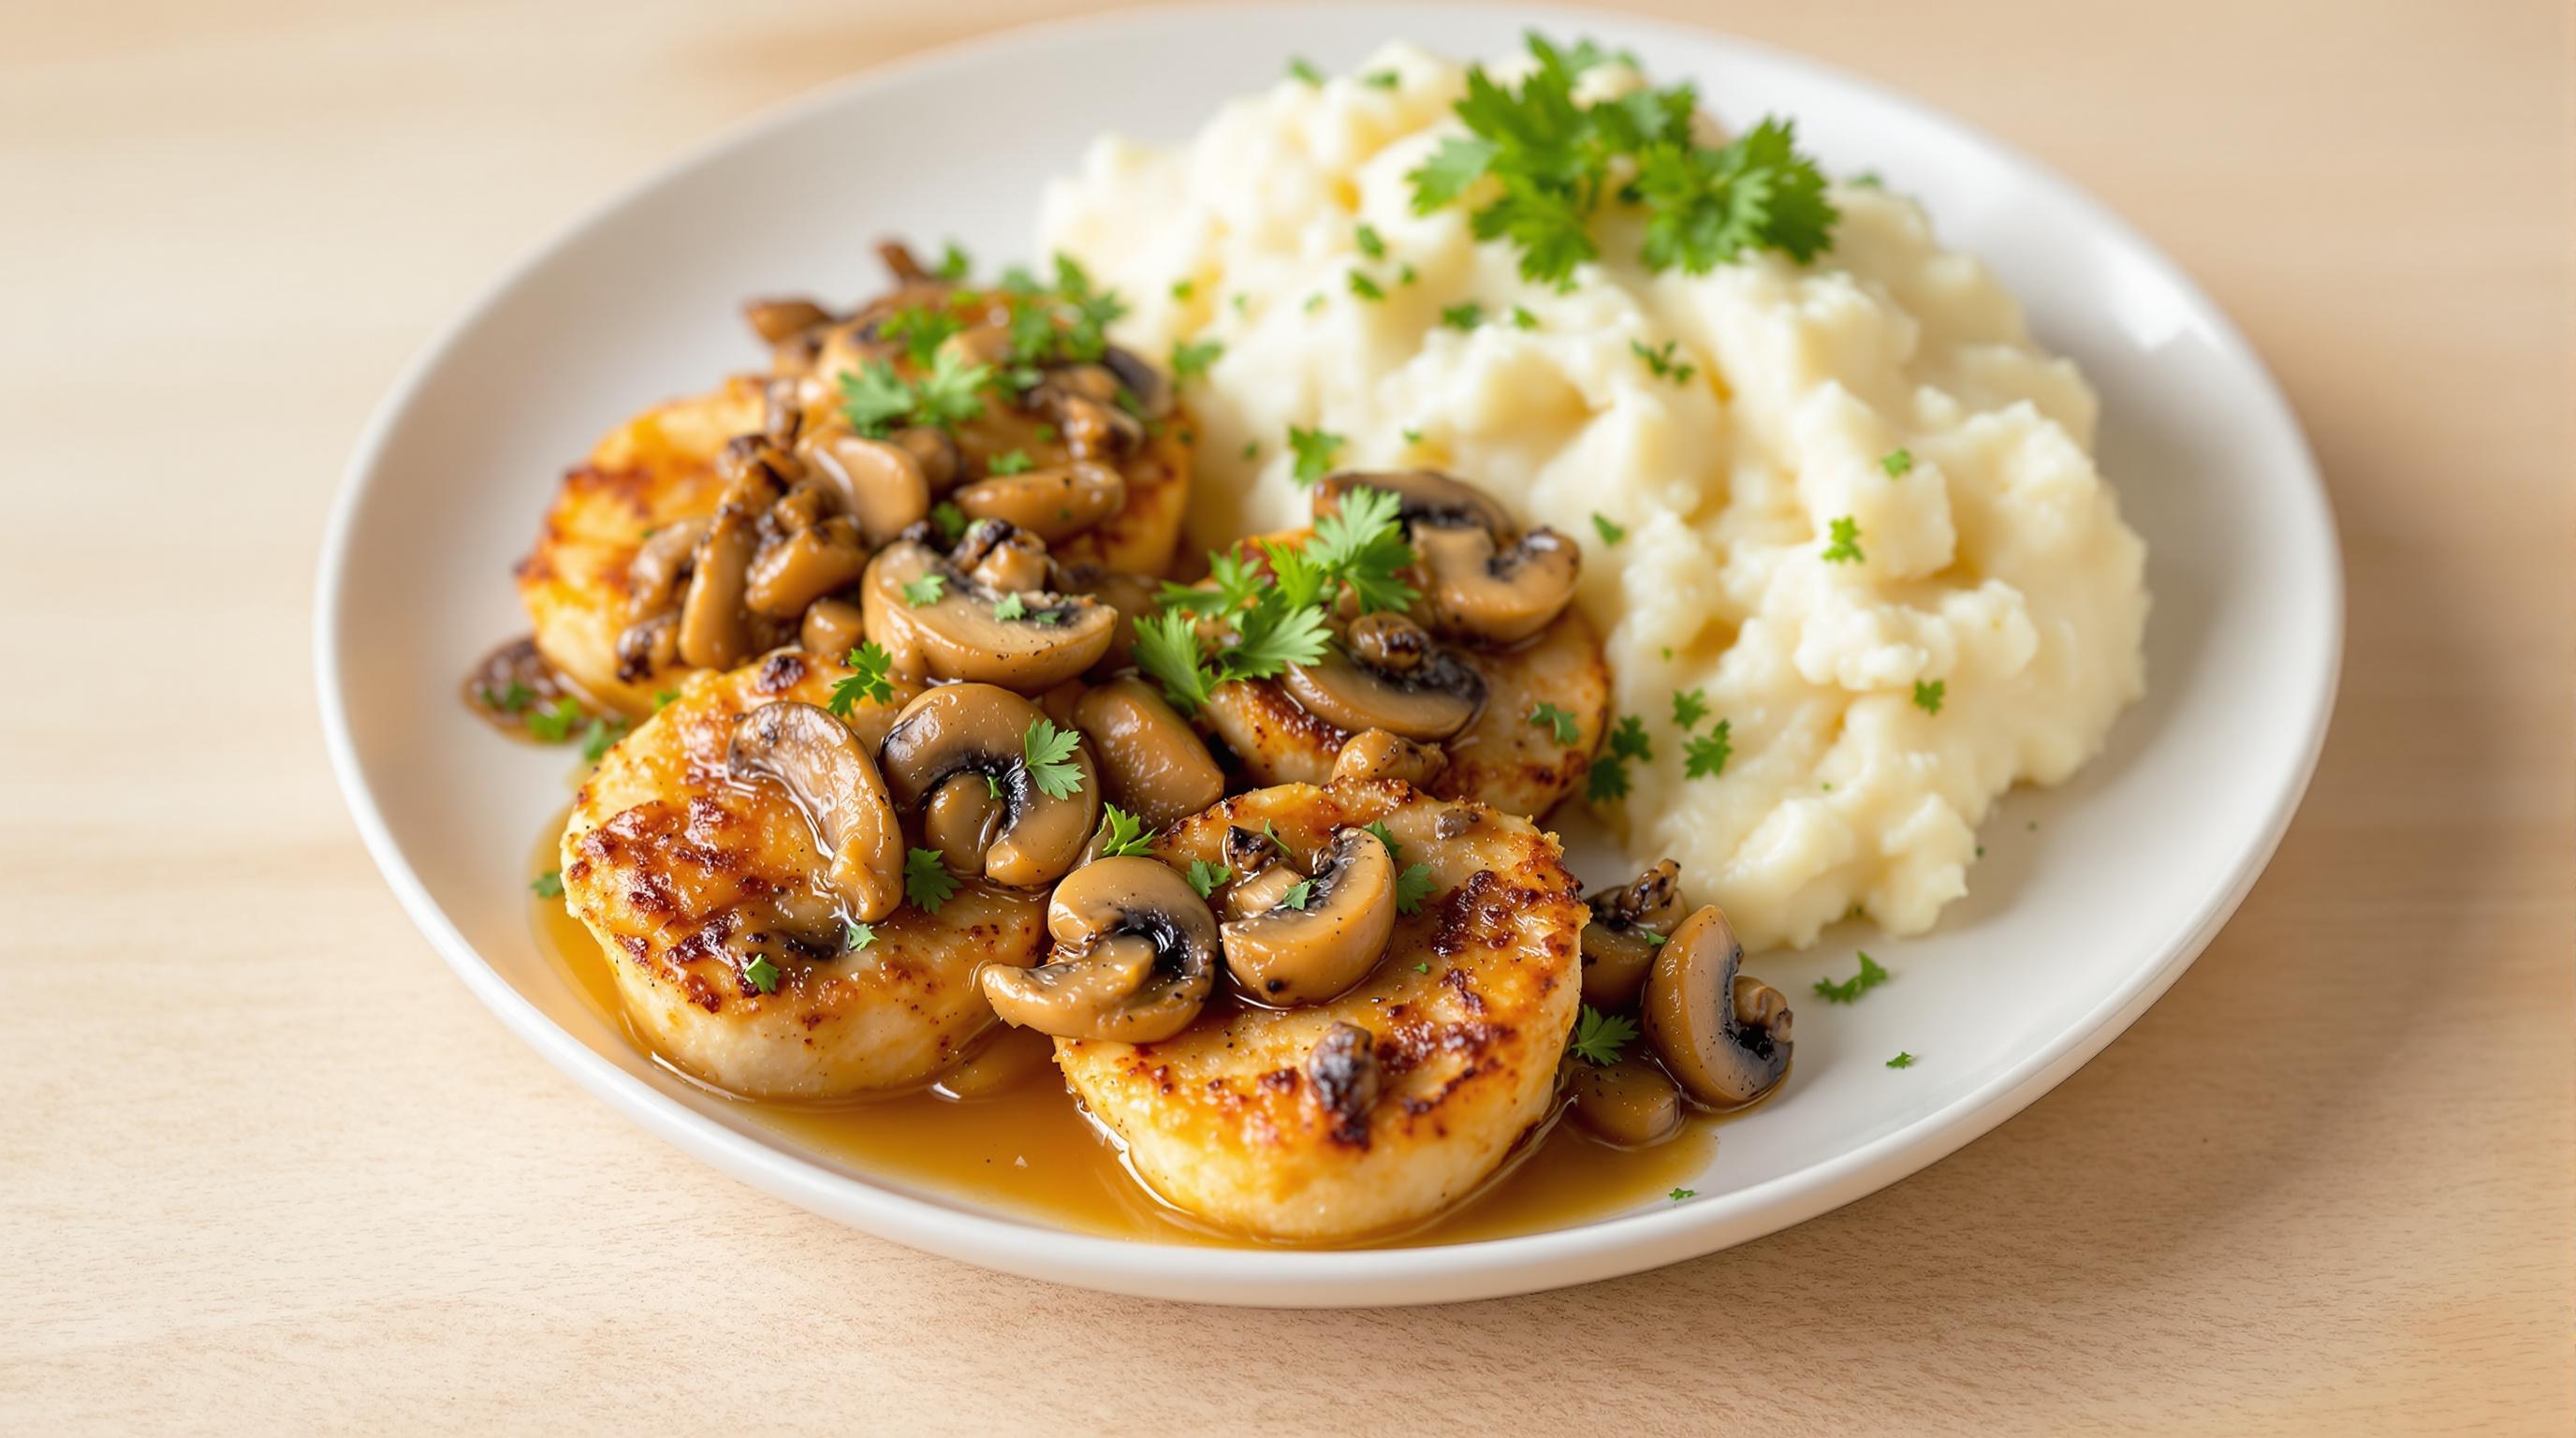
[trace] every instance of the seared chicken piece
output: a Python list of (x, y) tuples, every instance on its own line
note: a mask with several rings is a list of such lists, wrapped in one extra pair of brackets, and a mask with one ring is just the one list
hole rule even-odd
[[(1450, 1206), (1485, 1181), (1552, 1106), (1558, 1063), (1580, 1003), (1578, 940), (1587, 913), (1554, 841), (1524, 821), (1477, 804), (1440, 801), (1397, 781), (1342, 781), (1321, 789), (1295, 783), (1241, 795), (1173, 825), (1155, 847), (1172, 869), (1224, 863), (1234, 873), (1187, 922), (1135, 924), (1163, 936), (1201, 934), (1180, 949), (1184, 962), (1153, 983), (1149, 1005), (1111, 1017), (1169, 1037), (1137, 1044), (1096, 1037), (1058, 1038), (1056, 1060), (1076, 1095), (1125, 1147), (1129, 1163), (1162, 1197), (1220, 1226), (1269, 1238), (1321, 1244), (1398, 1230)], [(1188, 890), (1149, 900), (1158, 887), (1121, 878), (1069, 915), (1059, 940), (1148, 902), (1187, 908)], [(1209, 996), (1206, 934), (1224, 914), (1224, 965), (1232, 971)], [(1309, 1002), (1294, 1008), (1259, 1007), (1237, 993), (1246, 982)], [(1078, 869), (1059, 894), (1060, 908), (1096, 867), (1156, 862), (1129, 858)], [(1420, 889), (1416, 912), (1383, 914), (1399, 895)], [(1197, 1013), (1184, 1026), (1165, 1021), (1177, 996)], [(1396, 841), (1391, 856), (1365, 826), (1375, 822)], [(1424, 865), (1412, 884), (1389, 889), (1387, 879)], [(1125, 961), (1105, 947), (1093, 967)], [(1026, 997), (1029, 984), (998, 985)]]
[(921, 1085), (957, 1061), (993, 1018), (973, 979), (979, 966), (1034, 964), (1043, 950), (1044, 895), (1003, 890), (970, 876), (933, 913), (904, 898), (904, 834), (874, 763), (880, 744), (919, 685), (895, 677), (883, 702), (857, 701), (842, 721), (823, 709), (845, 668), (783, 650), (739, 669), (690, 676), (674, 700), (611, 750), (581, 790), (559, 850), (567, 905), (603, 947), (634, 1030), (660, 1055), (713, 1085), (753, 1098), (828, 1099)]

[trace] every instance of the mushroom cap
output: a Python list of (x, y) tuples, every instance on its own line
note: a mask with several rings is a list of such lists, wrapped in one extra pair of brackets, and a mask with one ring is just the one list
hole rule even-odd
[(1428, 786), (1442, 772), (1447, 758), (1436, 745), (1426, 746), (1383, 729), (1371, 728), (1351, 736), (1335, 757), (1332, 773), (1333, 780), (1395, 779), (1420, 787)]
[(1664, 1142), (1679, 1132), (1683, 1119), (1682, 1095), (1674, 1080), (1652, 1061), (1633, 1053), (1608, 1066), (1597, 1066), (1578, 1059), (1569, 1061), (1570, 1113), (1579, 1124), (1607, 1142), (1624, 1147), (1641, 1148)]
[(781, 700), (751, 709), (735, 724), (725, 763), (735, 781), (757, 788), (765, 780), (779, 786), (809, 824), (818, 850), (829, 856), (828, 882), (852, 919), (871, 923), (889, 916), (903, 898), (904, 838), (879, 770), (856, 735), (829, 711), (808, 703)]
[[(1384, 844), (1365, 828), (1347, 828), (1336, 833), (1317, 858), (1303, 908), (1289, 908), (1283, 899), (1222, 926), (1222, 940), (1228, 968), (1243, 995), (1257, 1002), (1278, 1007), (1330, 1002), (1365, 977), (1383, 956), (1394, 927), (1396, 869)], [(1247, 890), (1262, 884), (1264, 875), (1253, 875), (1236, 887)]]
[(1108, 800), (1136, 814), (1147, 827), (1155, 829), (1205, 808), (1224, 797), (1224, 776), (1200, 735), (1151, 686), (1133, 677), (1122, 677), (1087, 691), (1072, 706), (1072, 720), (1098, 754)]
[(1074, 868), (1099, 815), (1098, 769), (1086, 745), (1076, 743), (1071, 759), (1079, 768), (1079, 786), (1067, 797), (1052, 796), (1038, 788), (1024, 758), (1027, 735), (1044, 713), (1027, 698), (990, 684), (960, 683), (931, 688), (907, 704), (889, 729), (879, 751), (880, 764), (895, 802), (906, 810), (919, 810), (947, 780), (971, 772), (990, 778), (1002, 791), (1006, 818), (985, 852), (984, 876), (997, 884), (1030, 888), (1056, 881)]
[(1212, 988), (1219, 928), (1205, 902), (1179, 873), (1155, 859), (1121, 855), (1083, 865), (1059, 884), (1049, 906), (1048, 927), (1058, 946), (1045, 963), (1031, 970), (998, 965), (979, 976), (987, 997), (1004, 1021), (1064, 1038), (1150, 1044), (1171, 1038), (1195, 1019)]
[(1336, 644), (1312, 665), (1290, 664), (1280, 678), (1281, 686), (1309, 712), (1346, 731), (1382, 729), (1409, 740), (1441, 740), (1457, 733), (1474, 720), (1485, 698), (1486, 683), (1473, 669), (1445, 650), (1434, 650), (1406, 674), (1393, 674), (1358, 665)]
[[(1085, 671), (1105, 653), (1120, 621), (1116, 610), (1086, 597), (1034, 592), (1022, 595), (1023, 615), (999, 620), (992, 612), (1002, 596), (971, 582), (927, 544), (904, 538), (880, 551), (868, 567), (861, 591), (866, 636), (887, 649), (897, 666), (937, 678), (997, 685), (1037, 694)], [(934, 574), (943, 581), (939, 598), (923, 606), (908, 603), (904, 588)]]
[(1426, 619), (1445, 632), (1496, 644), (1514, 644), (1538, 632), (1556, 619), (1571, 601), (1580, 571), (1580, 550), (1572, 541), (1550, 529), (1532, 530), (1505, 547), (1492, 532), (1476, 527), (1416, 527), (1412, 540), (1429, 583), (1424, 599)]
[(932, 489), (918, 457), (905, 445), (861, 435), (836, 416), (804, 435), (796, 448), (811, 475), (833, 488), (839, 508), (854, 520), (869, 547), (882, 546), (930, 515)]
[(756, 522), (750, 510), (730, 504), (719, 510), (696, 552), (692, 576), (679, 613), (678, 654), (691, 667), (730, 668), (758, 648), (744, 609), (750, 566), (758, 545)]
[(1781, 1082), (1791, 1063), (1791, 1014), (1778, 992), (1738, 974), (1743, 950), (1722, 912), (1711, 904), (1685, 920), (1659, 952), (1646, 981), (1642, 1010), (1645, 1034), (1671, 1075), (1694, 1100), (1712, 1107), (1736, 1107), (1761, 1097)]
[(1604, 1011), (1627, 1009), (1636, 1001), (1659, 950), (1684, 916), (1677, 863), (1667, 858), (1625, 883), (1586, 895), (1591, 914), (1582, 939), (1584, 1003)]
[(1009, 475), (993, 475), (959, 487), (951, 498), (971, 518), (1004, 520), (1055, 544), (1098, 525), (1125, 505), (1126, 487), (1122, 473), (1108, 465), (1079, 459), (1060, 468), (1032, 469)]
[(1337, 511), (1344, 496), (1354, 489), (1369, 488), (1389, 492), (1397, 496), (1399, 517), (1408, 525), (1479, 528), (1499, 537), (1513, 532), (1515, 524), (1507, 508), (1478, 487), (1438, 471), (1337, 472), (1322, 479), (1313, 492), (1310, 511), (1318, 520)]

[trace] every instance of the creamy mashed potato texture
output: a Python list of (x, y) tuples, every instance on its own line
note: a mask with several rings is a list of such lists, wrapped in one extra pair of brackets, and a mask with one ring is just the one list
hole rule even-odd
[[(1306, 522), (1291, 427), (1339, 437), (1334, 468), (1437, 466), (1583, 543), (1582, 604), (1605, 631), (1620, 711), (1643, 719), (1652, 757), (1628, 766), (1628, 794), (1598, 804), (1637, 861), (1676, 857), (1694, 900), (1722, 903), (1748, 946), (1804, 945), (1856, 907), (1892, 933), (1921, 933), (1965, 890), (1977, 825), (2014, 782), (2061, 782), (2099, 749), (2116, 714), (2143, 692), (2144, 550), (2091, 456), (2097, 400), (2073, 366), (2033, 345), (2016, 302), (1976, 258), (1943, 249), (1917, 205), (1876, 186), (1836, 183), (1832, 249), (1805, 266), (1765, 251), (1699, 275), (1642, 266), (1635, 218), (1612, 205), (1594, 230), (1602, 253), (1563, 288), (1524, 281), (1508, 244), (1474, 238), (1464, 205), (1415, 214), (1407, 175), (1449, 134), (1466, 76), (1460, 66), (1401, 44), (1320, 85), (1292, 78), (1228, 105), (1177, 149), (1104, 138), (1046, 197), (1042, 239), (1121, 291), (1132, 306), (1119, 337), (1155, 357), (1184, 341), (1224, 346), (1187, 395), (1203, 425), (1190, 525), (1200, 546)], [(1642, 82), (1618, 62), (1584, 76), (1586, 95), (1614, 95)], [(1674, 698), (1697, 691), (1706, 714), (1684, 728)]]

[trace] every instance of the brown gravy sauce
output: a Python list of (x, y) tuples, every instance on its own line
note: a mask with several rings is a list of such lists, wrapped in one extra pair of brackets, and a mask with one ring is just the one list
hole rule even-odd
[[(816, 1105), (734, 1099), (760, 1124), (845, 1170), (931, 1190), (1079, 1232), (1134, 1240), (1221, 1246), (1282, 1246), (1218, 1228), (1161, 1201), (1127, 1168), (1115, 1143), (1094, 1127), (1051, 1068), (1044, 1069), (992, 1096), (963, 1101), (928, 1088), (852, 1103)], [(1607, 1145), (1562, 1117), (1562, 1103), (1534, 1139), (1524, 1141), (1498, 1175), (1454, 1207), (1404, 1231), (1333, 1245), (1337, 1247), (1425, 1246), (1495, 1239), (1559, 1229), (1643, 1208), (1669, 1206), (1671, 1191), (1691, 1185), (1710, 1166), (1721, 1123), (1744, 1112), (1692, 1113), (1675, 1139), (1643, 1150)], [(605, 952), (558, 899), (530, 891), (533, 936), (561, 974), (604, 1020), (645, 1049), (626, 1022)], [(531, 872), (555, 869), (560, 821), (540, 838)]]

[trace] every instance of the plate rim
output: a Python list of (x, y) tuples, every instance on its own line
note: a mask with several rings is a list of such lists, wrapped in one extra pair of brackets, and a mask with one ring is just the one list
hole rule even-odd
[(1469, 1301), (1616, 1277), (1721, 1250), (1802, 1222), (1917, 1173), (2014, 1117), (2105, 1048), (2179, 979), (2243, 902), (2277, 850), (2315, 775), (2339, 693), (2348, 605), (2338, 527), (2311, 445), (2277, 378), (2229, 315), (2172, 259), (2091, 194), (2014, 146), (1872, 78), (1722, 30), (1649, 17), (1557, 6), (1478, 6), (1492, 14), (1561, 28), (1606, 23), (1733, 52), (1790, 76), (1858, 89), (1903, 114), (1969, 139), (2123, 247), (2206, 319), (2211, 343), (2257, 379), (2256, 406), (2289, 443), (2281, 484), (2292, 488), (2322, 535), (2323, 667), (2305, 685), (2306, 729), (2299, 760), (2228, 868), (2229, 880), (2202, 901), (2154, 961), (2001, 1072), (1934, 1111), (1810, 1166), (1696, 1203), (1523, 1235), (1420, 1248), (1322, 1250), (1153, 1244), (944, 1207), (762, 1143), (672, 1099), (591, 1049), (523, 995), (454, 927), (405, 857), (361, 767), (341, 690), (342, 603), (353, 533), (389, 441), (421, 388), (492, 308), (559, 252), (659, 189), (856, 94), (926, 70), (978, 64), (1074, 31), (1151, 29), (1178, 17), (1327, 11), (1385, 13), (1388, 7), (1338, 0), (1322, 5), (1130, 7), (1052, 19), (949, 43), (851, 72), (751, 114), (618, 185), (528, 246), (439, 326), (401, 368), (360, 431), (336, 488), (322, 537), (313, 596), (315, 692), (333, 776), (368, 853), (414, 926), (501, 1024), (585, 1090), (643, 1128), (719, 1171), (822, 1216), (915, 1249), (1017, 1275), (1123, 1294), (1233, 1306), (1366, 1307)]

